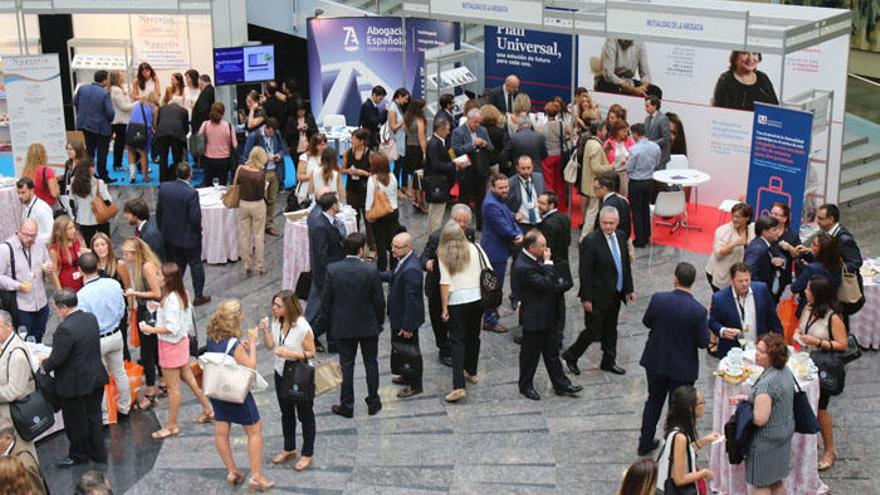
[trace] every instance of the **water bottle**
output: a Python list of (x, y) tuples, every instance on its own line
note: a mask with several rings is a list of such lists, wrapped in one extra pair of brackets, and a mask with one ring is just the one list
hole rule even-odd
[(27, 337), (28, 331), (26, 326), (22, 325), (20, 325), (17, 330), (17, 332), (22, 341), (25, 341)]

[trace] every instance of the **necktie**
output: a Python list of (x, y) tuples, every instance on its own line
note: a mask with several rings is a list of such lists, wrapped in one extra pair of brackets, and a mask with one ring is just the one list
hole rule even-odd
[(346, 228), (343, 222), (337, 218), (334, 218), (333, 224), (336, 229), (340, 234), (340, 236), (344, 239), (346, 236)]
[(513, 97), (511, 93), (507, 93), (507, 112), (510, 113), (512, 112), (512, 105)]
[(526, 179), (525, 183), (525, 187), (527, 195), (528, 204), (527, 208), (528, 208), (529, 223), (534, 226), (537, 222), (537, 218), (536, 213), (533, 207), (533, 197), (530, 179)]
[(620, 251), (616, 235), (612, 234), (608, 237), (611, 241), (612, 249), (611, 249), (617, 271), (616, 291), (621, 292), (623, 288), (623, 270)]

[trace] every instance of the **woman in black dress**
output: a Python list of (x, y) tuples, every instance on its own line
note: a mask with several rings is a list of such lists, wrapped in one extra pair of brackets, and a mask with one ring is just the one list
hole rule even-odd
[(368, 146), (370, 133), (366, 129), (360, 128), (351, 133), (351, 148), (343, 154), (342, 173), (348, 176), (345, 187), (347, 202), (356, 210), (358, 226), (362, 220), (366, 230), (370, 248), (374, 250), (375, 244), (373, 239), (371, 226), (365, 219), (366, 184), (369, 177), (369, 165), (370, 151)]
[(762, 54), (755, 52), (732, 51), (729, 60), (729, 69), (721, 75), (716, 83), (712, 106), (752, 111), (754, 110), (754, 103), (758, 102), (776, 105), (779, 102), (771, 81), (768, 75), (756, 69), (762, 58)]

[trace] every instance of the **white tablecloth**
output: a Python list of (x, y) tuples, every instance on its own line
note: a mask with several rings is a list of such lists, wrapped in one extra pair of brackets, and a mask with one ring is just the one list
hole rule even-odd
[[(866, 302), (860, 311), (850, 317), (849, 321), (851, 333), (856, 336), (861, 346), (880, 350), (880, 314), (880, 284), (875, 283), (872, 277), (863, 277)], [(868, 261), (876, 266), (880, 266), (880, 261)]]
[(675, 185), (687, 187), (696, 186), (702, 184), (711, 180), (711, 176), (707, 173), (694, 169), (664, 169), (653, 172), (653, 179), (670, 185)]
[(239, 210), (226, 208), (220, 200), (221, 192), (210, 187), (198, 189), (200, 196), (202, 220), (202, 259), (209, 264), (222, 264), (239, 259)]
[(6, 240), (14, 234), (19, 226), (22, 210), (22, 206), (18, 199), (17, 192), (17, 188), (13, 185), (9, 186), (4, 186), (0, 187), (0, 209), (3, 213), (0, 216), (0, 241)]
[[(297, 221), (285, 221), (284, 238), (282, 288), (291, 290), (295, 289), (296, 283), (301, 273), (310, 270), (309, 245), (308, 232), (305, 218)], [(357, 225), (353, 210), (349, 211), (347, 206), (345, 211), (341, 214), (347, 233), (357, 232)]]
[[(786, 493), (790, 495), (813, 495), (827, 493), (828, 488), (819, 477), (817, 468), (818, 456), (817, 448), (818, 435), (803, 435), (795, 433), (792, 442), (792, 454), (790, 460), (790, 474), (785, 481)], [(725, 495), (746, 495), (748, 491), (744, 475), (745, 461), (733, 467), (729, 464), (724, 442), (711, 445), (710, 460), (710, 467), (715, 477), (710, 485), (711, 491)], [(735, 412), (736, 407), (729, 404), (729, 398), (736, 395), (748, 395), (752, 387), (745, 382), (738, 384), (729, 383), (721, 377), (715, 376), (713, 419), (713, 431), (723, 433), (724, 425)], [(819, 388), (818, 379), (812, 380), (799, 380), (801, 388), (806, 392), (815, 412), (818, 408)]]

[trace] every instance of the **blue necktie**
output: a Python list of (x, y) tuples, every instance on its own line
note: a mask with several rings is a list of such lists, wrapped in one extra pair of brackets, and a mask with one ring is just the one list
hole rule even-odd
[(611, 249), (617, 271), (616, 291), (621, 292), (623, 288), (623, 271), (620, 251), (616, 235), (611, 233), (610, 238), (612, 242), (612, 249)]
[(535, 225), (537, 223), (537, 219), (535, 211), (532, 206), (533, 202), (533, 197), (530, 179), (526, 179), (525, 184), (526, 193), (527, 193), (529, 222), (531, 225)]
[(338, 231), (343, 239), (346, 237), (346, 228), (343, 222), (337, 218), (336, 219), (335, 217), (333, 222), (334, 226)]

